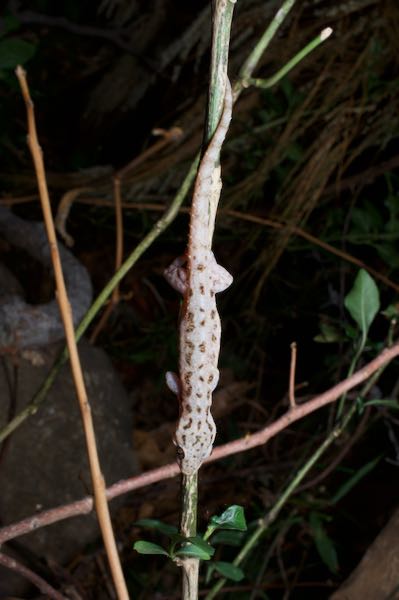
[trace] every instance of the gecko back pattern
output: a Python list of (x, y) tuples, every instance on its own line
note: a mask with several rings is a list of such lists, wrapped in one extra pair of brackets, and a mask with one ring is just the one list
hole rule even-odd
[(204, 460), (210, 455), (216, 433), (216, 427), (211, 412), (212, 394), (219, 381), (219, 372), (217, 367), (220, 348), (221, 326), (215, 298), (216, 293), (223, 291), (232, 283), (232, 277), (224, 268), (217, 264), (209, 243), (210, 213), (210, 201), (216, 202), (221, 189), (220, 170), (218, 163), (221, 148), (231, 120), (232, 104), (232, 94), (230, 84), (227, 79), (223, 112), (215, 133), (202, 159), (195, 183), (191, 214), (189, 243), (185, 259), (179, 258), (166, 270), (165, 275), (173, 287), (182, 293), (184, 297), (180, 320), (180, 345), (179, 378), (167, 373), (167, 382), (170, 388), (180, 396), (180, 414), (175, 435), (175, 442), (178, 448), (178, 459), (183, 473), (190, 474), (196, 472)]

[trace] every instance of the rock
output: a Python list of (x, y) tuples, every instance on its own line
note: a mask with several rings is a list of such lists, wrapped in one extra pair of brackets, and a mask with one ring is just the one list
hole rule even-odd
[[(16, 277), (11, 273), (7, 274), (7, 270), (3, 265), (0, 270), (0, 354), (46, 346), (64, 339), (64, 329), (60, 316), (58, 304), (55, 298), (42, 304), (31, 305), (25, 301), (22, 289), (18, 289)], [(23, 220), (4, 207), (0, 206), (0, 233), (9, 244), (22, 250), (52, 273), (53, 269), (51, 255), (44, 224)], [(71, 306), (75, 326), (79, 323), (91, 304), (92, 290), (90, 278), (86, 269), (73, 254), (59, 243), (58, 248), (69, 301)], [(11, 284), (11, 278), (15, 283)]]
[[(79, 499), (92, 491), (79, 408), (70, 373), (69, 365), (65, 365), (60, 373), (45, 402), (34, 416), (29, 417), (13, 434), (0, 465), (0, 518), (3, 526), (33, 514), (37, 511), (53, 507)], [(86, 385), (92, 409), (101, 464), (107, 485), (137, 473), (137, 465), (131, 446), (132, 421), (131, 416), (131, 404), (126, 393), (105, 353), (83, 341), (79, 346)], [(62, 563), (68, 560), (101, 535), (94, 515), (68, 519), (17, 539), (19, 543), (40, 557), (47, 557)], [(45, 363), (41, 366), (33, 366), (28, 360), (20, 359), (18, 369), (17, 413), (29, 402), (48, 372), (60, 349), (54, 347), (39, 351)], [(0, 428), (6, 424), (10, 394), (4, 370), (0, 368)], [(4, 594), (21, 594), (19, 590), (9, 589), (6, 585), (5, 569), (0, 568), (0, 598), (5, 598)], [(8, 357), (3, 359), (8, 372), (12, 374), (12, 360)], [(3, 551), (8, 551), (5, 544)]]
[(330, 600), (399, 600), (399, 509), (397, 509), (387, 524), (369, 548), (359, 564), (347, 580), (332, 596)]

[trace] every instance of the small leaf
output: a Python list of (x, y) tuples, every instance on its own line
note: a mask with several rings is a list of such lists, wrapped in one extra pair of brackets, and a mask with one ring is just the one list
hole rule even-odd
[(135, 542), (133, 547), (137, 552), (141, 554), (162, 555), (169, 556), (169, 553), (159, 545), (149, 542), (141, 540)]
[(168, 536), (174, 535), (178, 533), (178, 529), (174, 526), (162, 522), (162, 521), (155, 519), (141, 519), (133, 524), (136, 526), (147, 528), (154, 529)]
[(324, 528), (319, 513), (311, 512), (309, 521), (313, 538), (318, 552), (323, 562), (333, 574), (338, 571), (338, 561), (336, 551), (332, 541), (327, 534)]
[[(210, 552), (205, 551), (200, 547), (196, 545), (190, 543), (181, 548), (174, 553), (175, 556), (184, 556), (197, 558), (201, 560), (210, 560), (211, 556)], [(214, 549), (212, 548), (213, 552), (212, 553), (213, 555)]]
[(236, 505), (232, 505), (225, 510), (220, 516), (212, 516), (210, 520), (210, 524), (213, 529), (232, 529), (241, 531), (245, 531), (247, 527), (245, 519), (243, 507)]
[(364, 341), (366, 339), (369, 328), (377, 313), (380, 307), (379, 292), (377, 287), (374, 281), (365, 269), (361, 269), (356, 278), (353, 287), (346, 297), (344, 302), (345, 306), (354, 320), (358, 325), (362, 333)]
[(197, 535), (196, 536), (192, 536), (187, 538), (187, 540), (211, 556), (213, 556), (215, 549), (206, 541), (201, 537), (201, 536)]
[(245, 576), (243, 571), (238, 567), (230, 563), (221, 561), (217, 561), (212, 564), (215, 570), (219, 572), (223, 577), (230, 579), (237, 582), (242, 580)]
[(23, 64), (33, 57), (36, 50), (36, 46), (22, 39), (4, 39), (0, 40), (0, 69), (13, 69), (19, 64)]
[(377, 465), (381, 458), (379, 455), (378, 457), (367, 463), (362, 467), (355, 472), (338, 490), (334, 496), (330, 499), (330, 504), (335, 504), (348, 494), (351, 489), (373, 469)]

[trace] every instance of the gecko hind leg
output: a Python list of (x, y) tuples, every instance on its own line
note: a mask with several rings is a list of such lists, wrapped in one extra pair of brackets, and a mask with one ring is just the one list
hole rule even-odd
[(166, 383), (168, 388), (175, 394), (179, 397), (180, 397), (181, 391), (181, 384), (179, 376), (175, 373), (167, 371), (165, 375)]

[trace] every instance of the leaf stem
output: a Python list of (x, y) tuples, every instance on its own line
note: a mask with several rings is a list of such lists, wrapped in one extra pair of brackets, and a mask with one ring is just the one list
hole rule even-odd
[(239, 72), (239, 81), (238, 85), (242, 87), (242, 81), (244, 81), (251, 77), (253, 72), (257, 66), (263, 54), (294, 5), (296, 0), (285, 0), (266, 29), (262, 36), (249, 55), (242, 66)]
[(271, 77), (266, 79), (252, 78), (243, 79), (243, 84), (246, 88), (251, 85), (264, 89), (267, 89), (273, 86), (283, 78), (309, 54), (328, 38), (332, 32), (332, 28), (326, 28), (300, 51)]

